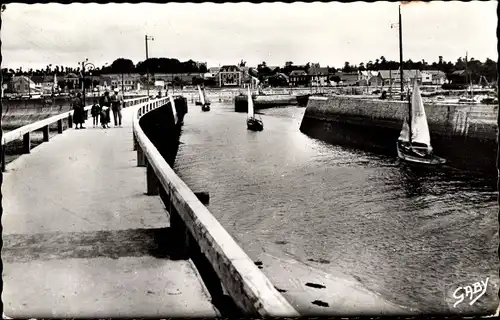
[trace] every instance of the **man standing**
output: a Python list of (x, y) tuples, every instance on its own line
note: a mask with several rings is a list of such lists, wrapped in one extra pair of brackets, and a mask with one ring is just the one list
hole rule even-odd
[(114, 94), (111, 98), (112, 104), (112, 108), (114, 120), (115, 128), (117, 125), (121, 127), (122, 117), (122, 113), (121, 113), (123, 101), (123, 95), (119, 94), (119, 90), (120, 89), (116, 88), (114, 90)]
[[(79, 91), (73, 101), (73, 107), (74, 111), (73, 116), (73, 121), (75, 125), (75, 129), (84, 129), (83, 125), (84, 121), (84, 105), (81, 97), (81, 93)], [(80, 125), (80, 128), (78, 128), (78, 125)]]

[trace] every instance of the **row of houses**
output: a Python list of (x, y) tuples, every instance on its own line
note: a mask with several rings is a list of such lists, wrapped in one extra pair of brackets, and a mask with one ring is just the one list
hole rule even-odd
[[(292, 86), (295, 86), (307, 83), (312, 86), (319, 85), (344, 85), (351, 86), (355, 85), (362, 86), (377, 86), (398, 85), (401, 79), (399, 70), (362, 71), (349, 73), (338, 72), (334, 73), (330, 73), (327, 68), (310, 68), (307, 72), (303, 70), (294, 70), (289, 75), (289, 81)], [(435, 70), (428, 70), (424, 71), (416, 70), (403, 70), (403, 82), (408, 82), (415, 78), (420, 84), (431, 85), (441, 85), (449, 81), (444, 72)]]
[[(306, 70), (293, 70), (289, 74), (277, 73), (282, 83), (291, 86), (326, 86), (330, 85), (357, 86), (398, 86), (400, 82), (400, 70), (361, 71), (349, 73), (339, 72), (330, 72), (329, 68), (313, 67)], [(240, 87), (255, 80), (249, 73), (249, 67), (241, 67), (234, 65), (225, 65), (225, 66), (209, 68), (207, 73), (181, 73), (173, 74), (159, 73), (150, 75), (150, 85), (163, 88), (173, 85), (191, 85), (203, 82), (220, 87)], [(82, 88), (82, 79), (75, 74), (70, 73), (58, 79), (54, 76), (39, 77), (15, 76), (7, 86), (8, 92), (24, 94), (31, 93), (48, 93)], [(87, 89), (98, 90), (117, 87), (126, 91), (139, 90), (147, 84), (147, 76), (136, 73), (128, 74), (105, 74), (98, 76), (87, 76)], [(447, 77), (444, 72), (435, 70), (403, 70), (403, 81), (406, 83), (413, 79), (424, 85), (440, 85), (451, 82), (460, 82), (465, 75), (465, 71), (460, 70), (455, 72)], [(273, 70), (278, 67), (269, 67)]]

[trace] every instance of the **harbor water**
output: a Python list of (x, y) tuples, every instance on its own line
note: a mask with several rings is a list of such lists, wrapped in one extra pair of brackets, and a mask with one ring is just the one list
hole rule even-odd
[[(290, 107), (270, 109), (262, 111), (264, 132), (246, 131), (246, 114), (234, 112), (232, 103), (213, 103), (211, 112), (202, 112), (199, 106), (190, 105), (181, 137), (181, 144), (174, 169), (193, 191), (205, 191), (211, 193), (208, 208), (251, 258), (255, 259), (260, 253), (272, 250), (326, 272), (347, 274), (358, 280), (365, 287), (391, 302), (420, 312), (447, 312), (451, 309), (446, 296), (446, 289), (457, 283), (472, 283), (488, 278), (491, 285), (498, 284), (497, 259), (498, 233), (496, 179), (489, 180), (449, 168), (435, 169), (417, 169), (403, 164), (394, 158), (327, 144), (308, 137), (298, 130), (305, 108)], [(489, 309), (496, 299), (495, 294), (484, 296), (478, 303)], [(279, 275), (267, 274), (271, 282)]]

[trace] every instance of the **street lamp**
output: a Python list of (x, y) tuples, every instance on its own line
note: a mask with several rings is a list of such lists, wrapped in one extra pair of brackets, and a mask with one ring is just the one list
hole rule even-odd
[(85, 86), (85, 69), (88, 65), (88, 70), (90, 71), (96, 69), (95, 65), (89, 62), (87, 57), (86, 60), (80, 63), (82, 68), (82, 73), (83, 91), (83, 96), (84, 106), (86, 105), (86, 101)]
[(145, 64), (146, 62), (147, 80), (147, 84), (146, 82), (147, 90), (147, 94), (148, 100), (150, 96), (149, 93), (149, 77), (148, 62), (148, 40), (153, 41), (154, 41), (154, 37), (145, 35), (145, 41), (146, 55), (146, 59)]

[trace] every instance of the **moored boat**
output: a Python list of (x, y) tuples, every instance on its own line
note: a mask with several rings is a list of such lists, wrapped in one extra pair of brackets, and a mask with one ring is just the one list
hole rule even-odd
[(203, 111), (210, 111), (210, 102), (207, 101), (205, 94), (204, 88), (203, 87), (203, 91), (198, 84), (198, 90), (200, 99), (201, 100), (196, 102), (196, 105), (201, 105), (202, 112)]
[(400, 135), (397, 142), (397, 154), (400, 159), (410, 163), (428, 165), (439, 165), (447, 163), (446, 159), (439, 157), (434, 154), (430, 139), (430, 134), (424, 107), (419, 88), (417, 82), (415, 81), (412, 95), (408, 102), (408, 115), (405, 117)]
[(247, 97), (248, 103), (247, 124), (247, 128), (248, 130), (257, 131), (262, 131), (263, 129), (263, 123), (261, 119), (257, 119), (255, 116), (254, 107), (252, 96), (249, 88), (248, 90)]

